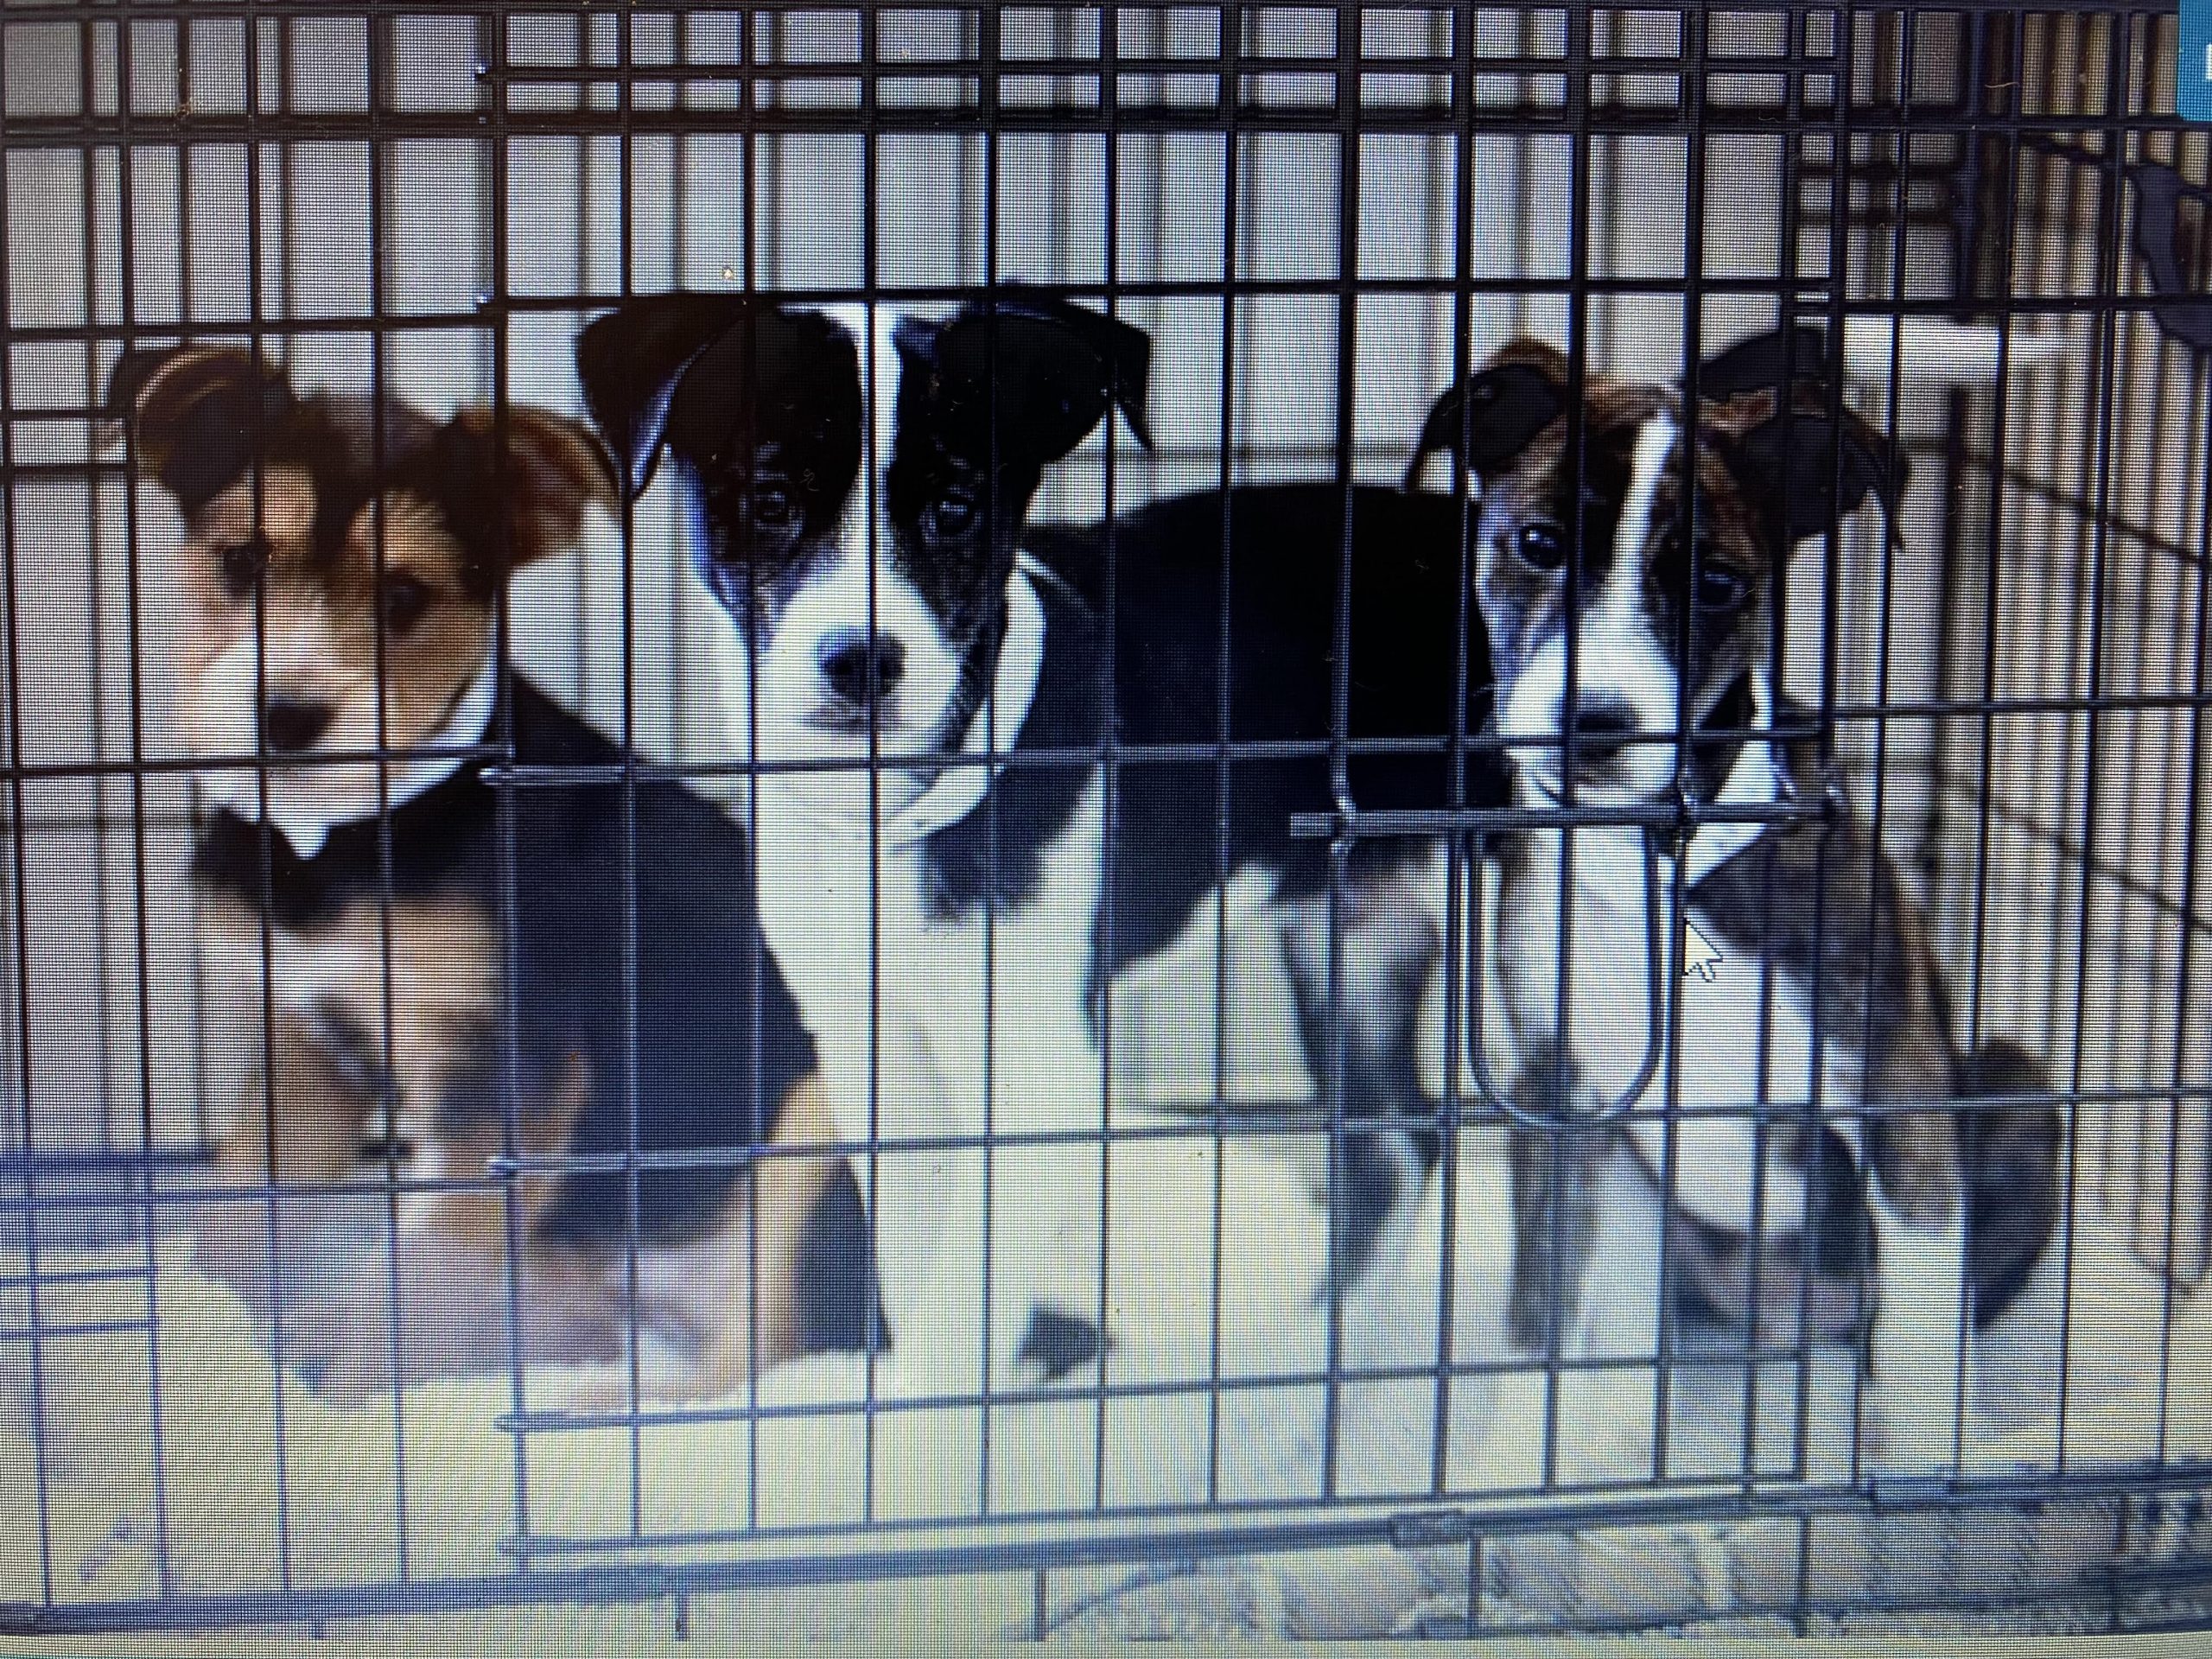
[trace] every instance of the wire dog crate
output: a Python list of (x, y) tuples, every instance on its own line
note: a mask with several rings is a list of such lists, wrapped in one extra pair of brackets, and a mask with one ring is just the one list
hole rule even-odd
[[(873, 1608), (956, 1573), (990, 1583), (1009, 1629), (1459, 1632), (1942, 1615), (2060, 1629), (2212, 1623), (2201, 1494), (2212, 1487), (2212, 1322), (2189, 1298), (2212, 1262), (2212, 1009), (2204, 619), (2212, 548), (2212, 143), (2174, 117), (2177, 20), (2165, 7), (1135, 5), (361, 6), (137, 0), (12, 7), (0, 22), (8, 809), (0, 1230), (0, 1628), (54, 1630), (335, 1618), (546, 1600), (671, 1602), (679, 1629), (758, 1590), (858, 1586)], [(1948, 1479), (1897, 1489), (1824, 1456), (1839, 1385), (1808, 1353), (1682, 1358), (1681, 1463), (1610, 1491), (1471, 1487), (1425, 1443), (1420, 1478), (1148, 1507), (1116, 1502), (1105, 1471), (1109, 1389), (1084, 1394), (1071, 1444), (1098, 1451), (1084, 1491), (898, 1508), (891, 1473), (926, 1460), (928, 1429), (866, 1415), (852, 1503), (771, 1516), (768, 1471), (809, 1467), (809, 1415), (756, 1399), (575, 1413), (537, 1406), (505, 1372), (325, 1409), (169, 1249), (207, 1197), (207, 1152), (261, 1064), (264, 991), (213, 962), (188, 867), (202, 790), (176, 726), (165, 524), (99, 424), (103, 385), (124, 348), (185, 340), (252, 343), (304, 384), (386, 388), (439, 412), (469, 400), (580, 412), (572, 338), (619, 298), (679, 288), (932, 304), (1017, 280), (1114, 312), (1153, 338), (1152, 448), (1108, 430), (1048, 474), (1034, 518), (1077, 524), (1173, 493), (1281, 480), (1395, 485), (1436, 394), (1510, 336), (1537, 334), (1602, 370), (1669, 381), (1695, 356), (1783, 321), (1978, 321), (2003, 342), (1981, 385), (1891, 377), (1850, 395), (1914, 463), (1893, 541), (1860, 524), (1795, 567), (1788, 603), (1789, 683), (1832, 734), (1854, 804), (1913, 882), (1967, 1042), (2002, 1032), (2041, 1058), (2069, 1128), (2065, 1222), (2024, 1308), (1986, 1350), (2000, 1381)], [(710, 609), (666, 500), (648, 495), (621, 528), (517, 580), (500, 642), (517, 666), (643, 758), (737, 808), (746, 779), (715, 736)], [(1223, 912), (1205, 939), (1107, 995), (1115, 1099), (1192, 1111), (1192, 1134), (1307, 1088), (1272, 949)], [(1450, 987), (1483, 963), (1456, 884), (1453, 942), (1427, 1020), (1431, 1082), (1459, 1125), (1443, 1179), (1494, 1197), (1500, 1124), (1468, 1084)], [(1545, 1372), (1440, 1328), (1422, 1365), (1372, 1382), (1387, 1410), (1441, 1430), (1465, 1382), (1541, 1392)], [(1189, 1379), (1198, 1433), (1221, 1376)]]

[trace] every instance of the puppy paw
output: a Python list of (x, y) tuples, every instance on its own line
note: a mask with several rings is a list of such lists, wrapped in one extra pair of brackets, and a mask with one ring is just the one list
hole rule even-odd
[(711, 1401), (726, 1395), (741, 1400), (747, 1391), (745, 1378), (727, 1379), (707, 1372), (696, 1362), (649, 1342), (641, 1344), (634, 1375), (628, 1361), (622, 1357), (560, 1364), (534, 1370), (526, 1381), (526, 1395), (532, 1409), (547, 1409), (583, 1415), (622, 1415)]
[(652, 1395), (642, 1375), (634, 1394), (627, 1363), (613, 1361), (550, 1370), (528, 1378), (526, 1394), (530, 1408), (581, 1416), (625, 1414), (651, 1401)]

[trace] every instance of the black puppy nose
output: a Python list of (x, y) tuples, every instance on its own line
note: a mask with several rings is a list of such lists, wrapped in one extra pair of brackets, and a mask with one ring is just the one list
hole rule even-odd
[(1574, 721), (1577, 743), (1584, 754), (1602, 755), (1614, 753), (1641, 729), (1634, 709), (1624, 698), (1599, 696), (1584, 698), (1577, 708)]
[(271, 753), (291, 753), (310, 749), (329, 728), (335, 712), (334, 706), (325, 702), (279, 698), (269, 702), (261, 719), (265, 747)]
[(904, 647), (898, 639), (884, 635), (869, 636), (855, 631), (838, 634), (825, 643), (819, 662), (823, 679), (834, 695), (851, 706), (863, 706), (873, 697), (879, 700), (889, 696), (904, 676)]

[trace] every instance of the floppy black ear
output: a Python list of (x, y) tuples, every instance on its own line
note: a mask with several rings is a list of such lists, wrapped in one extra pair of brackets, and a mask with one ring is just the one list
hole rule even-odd
[(1706, 359), (1698, 372), (1700, 397), (1716, 401), (1763, 390), (1782, 395), (1787, 387), (1805, 381), (1826, 386), (1833, 375), (1822, 334), (1808, 325), (1800, 324), (1789, 330), (1775, 330), (1740, 340)]
[(702, 353), (751, 314), (755, 302), (742, 295), (677, 293), (631, 300), (586, 326), (575, 340), (575, 357), (587, 409), (616, 458), (630, 494), (641, 493), (652, 477), (662, 448), (671, 402), (685, 371)]
[(1538, 353), (1510, 346), (1486, 367), (1448, 389), (1428, 413), (1403, 480), (1403, 488), (1413, 489), (1429, 455), (1439, 453), (1459, 453), (1465, 443), (1466, 470), (1485, 479), (1501, 470), (1566, 409), (1566, 396), (1554, 353)]
[(1893, 468), (1885, 461), (1883, 440), (1865, 421), (1847, 408), (1834, 419), (1827, 410), (1798, 407), (1772, 416), (1747, 431), (1734, 447), (1733, 468), (1754, 499), (1763, 502), (1789, 546), (1821, 533), (1876, 495), (1890, 515), (1906, 480), (1902, 461)]
[(1700, 365), (1700, 399), (1712, 404), (1764, 395), (1778, 412), (1745, 430), (1735, 446), (1733, 466), (1749, 493), (1764, 505), (1789, 546), (1824, 531), (1832, 524), (1855, 511), (1873, 493), (1890, 513), (1906, 480), (1903, 457), (1890, 464), (1881, 436), (1849, 408), (1835, 410), (1836, 369), (1820, 330), (1802, 324), (1746, 338), (1718, 353)]
[(142, 461), (188, 512), (194, 510), (246, 473), (264, 434), (289, 411), (294, 399), (282, 371), (239, 347), (187, 346), (125, 353), (110, 377), (105, 407), (105, 416), (136, 433)]
[(904, 329), (895, 337), (902, 354), (925, 359), (939, 417), (982, 428), (995, 406), (999, 452), (1039, 467), (1066, 456), (1112, 408), (1118, 408), (1141, 444), (1151, 448), (1147, 410), (1151, 345), (1144, 331), (1114, 318), (1041, 295), (1002, 290), (969, 305), (931, 336)]

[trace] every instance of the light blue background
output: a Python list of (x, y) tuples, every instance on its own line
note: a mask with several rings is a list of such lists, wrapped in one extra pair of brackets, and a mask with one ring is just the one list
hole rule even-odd
[(2177, 112), (2186, 119), (2212, 122), (2212, 76), (2208, 76), (2207, 48), (2212, 46), (2212, 0), (2182, 0), (2178, 72), (2177, 79)]

